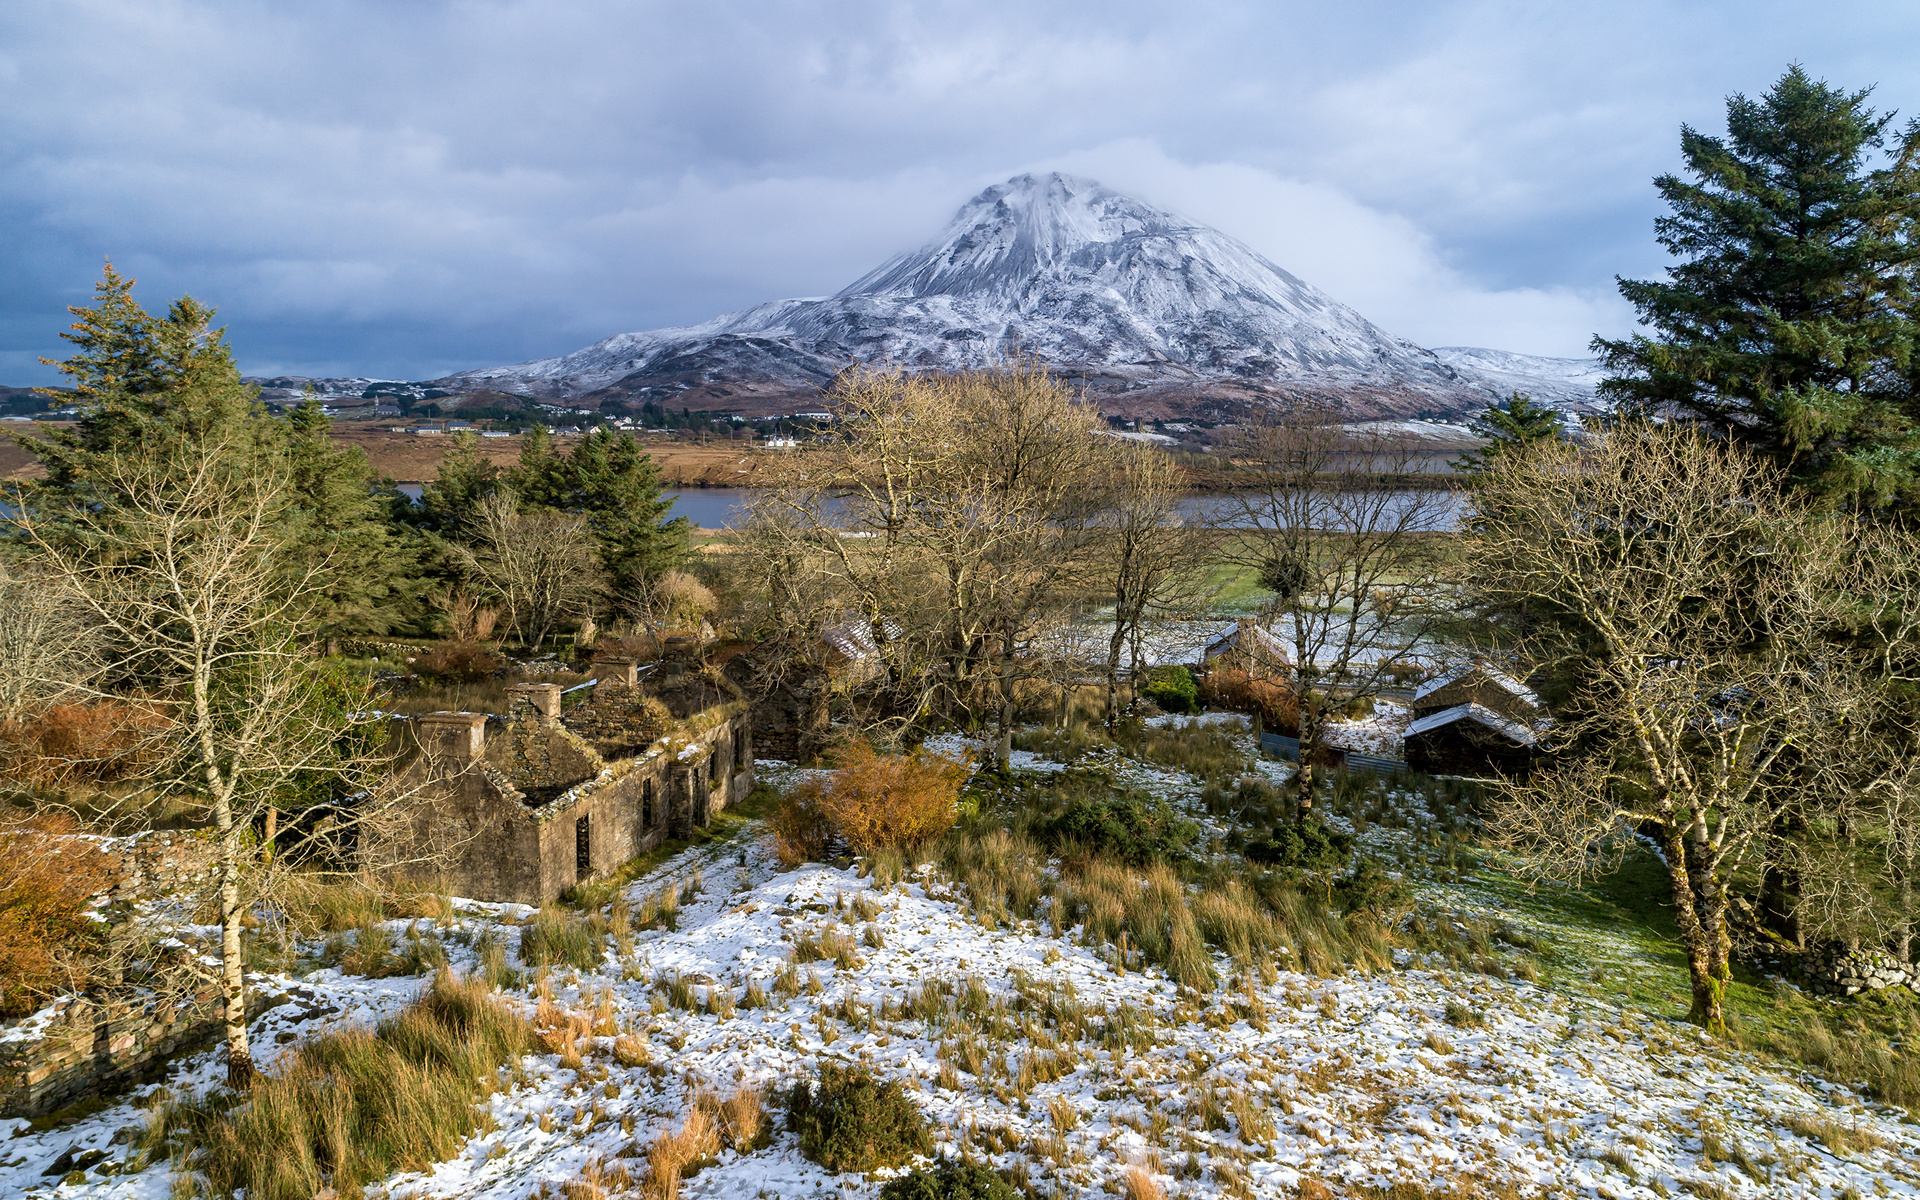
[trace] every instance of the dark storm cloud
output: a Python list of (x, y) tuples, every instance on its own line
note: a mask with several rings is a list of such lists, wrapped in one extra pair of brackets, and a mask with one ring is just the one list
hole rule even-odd
[(0, 382), (48, 379), (33, 356), (59, 353), (62, 305), (83, 298), (105, 254), (136, 275), (150, 304), (187, 290), (220, 306), (249, 369), (416, 377), (569, 350), (608, 333), (691, 321), (780, 296), (828, 292), (931, 234), (976, 188), (1025, 168), (1071, 168), (1222, 227), (1405, 337), (1577, 354), (1591, 331), (1625, 324), (1609, 277), (1657, 270), (1650, 175), (1673, 167), (1678, 123), (1717, 128), (1727, 92), (1763, 90), (1791, 59), (1851, 87), (1878, 82), (1881, 105), (1920, 109), (1910, 52), (1920, 21), (1907, 6), (1764, 4), (1313, 4), (477, 3), (222, 3), (163, 0), (27, 3), (0, 13), (0, 263)]

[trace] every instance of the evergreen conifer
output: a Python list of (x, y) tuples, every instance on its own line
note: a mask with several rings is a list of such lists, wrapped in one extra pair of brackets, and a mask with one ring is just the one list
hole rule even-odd
[(1871, 508), (1920, 500), (1920, 365), (1913, 359), (1917, 314), (1912, 282), (1920, 248), (1920, 121), (1889, 137), (1894, 114), (1878, 114), (1865, 104), (1870, 92), (1833, 89), (1795, 65), (1758, 101), (1736, 94), (1727, 101), (1727, 136), (1719, 139), (1683, 126), (1681, 143), (1689, 178), (1663, 174), (1655, 184), (1672, 211), (1656, 222), (1657, 238), (1678, 260), (1665, 281), (1620, 280), (1620, 288), (1652, 333), (1593, 343), (1612, 373), (1601, 391), (1633, 413), (1694, 419), (1758, 451), (1787, 471), (1791, 482), (1841, 502)]

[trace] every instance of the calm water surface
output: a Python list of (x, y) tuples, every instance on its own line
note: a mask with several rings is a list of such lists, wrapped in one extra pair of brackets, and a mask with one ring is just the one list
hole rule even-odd
[[(670, 516), (688, 518), (693, 524), (705, 529), (727, 529), (742, 516), (753, 494), (753, 488), (702, 488), (662, 492), (674, 501)], [(1238, 524), (1230, 496), (1209, 495), (1188, 497), (1181, 502), (1181, 512), (1190, 520), (1211, 520), (1224, 525)], [(1435, 511), (1439, 528), (1455, 527), (1463, 500), (1457, 495), (1436, 498), (1431, 492), (1410, 490), (1405, 495), (1410, 499), (1429, 498), (1439, 501)], [(418, 501), (421, 494), (420, 484), (402, 484), (400, 490)]]

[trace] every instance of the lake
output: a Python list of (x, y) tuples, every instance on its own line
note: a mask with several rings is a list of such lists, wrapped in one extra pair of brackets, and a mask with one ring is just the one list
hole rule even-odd
[[(662, 492), (674, 502), (670, 516), (684, 517), (700, 528), (714, 530), (729, 528), (745, 510), (754, 494), (754, 488), (700, 488)], [(1245, 523), (1232, 513), (1233, 497), (1225, 495), (1197, 495), (1184, 498), (1180, 503), (1181, 513), (1190, 521), (1211, 521), (1218, 526), (1231, 526)], [(1408, 489), (1404, 494), (1408, 499), (1429, 498), (1440, 502), (1434, 514), (1438, 521), (1435, 528), (1456, 529), (1465, 498), (1457, 493), (1441, 497), (1428, 490)], [(421, 494), (421, 485), (404, 483), (399, 489), (417, 501)]]

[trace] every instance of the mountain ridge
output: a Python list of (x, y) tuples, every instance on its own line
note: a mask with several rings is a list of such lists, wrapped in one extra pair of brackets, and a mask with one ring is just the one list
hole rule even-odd
[(646, 401), (745, 411), (812, 399), (851, 363), (887, 363), (921, 371), (986, 366), (1020, 353), (1044, 361), (1107, 409), (1131, 416), (1207, 415), (1288, 398), (1334, 402), (1355, 418), (1455, 417), (1477, 410), (1528, 379), (1527, 363), (1539, 362), (1542, 399), (1575, 408), (1592, 400), (1577, 360), (1551, 360), (1469, 347), (1433, 352), (1391, 334), (1228, 235), (1081, 178), (1053, 173), (1018, 176), (975, 195), (933, 241), (887, 261), (831, 295), (772, 301), (691, 325), (615, 335), (565, 356), (457, 373), (433, 382), (445, 388), (495, 387), (591, 405)]

